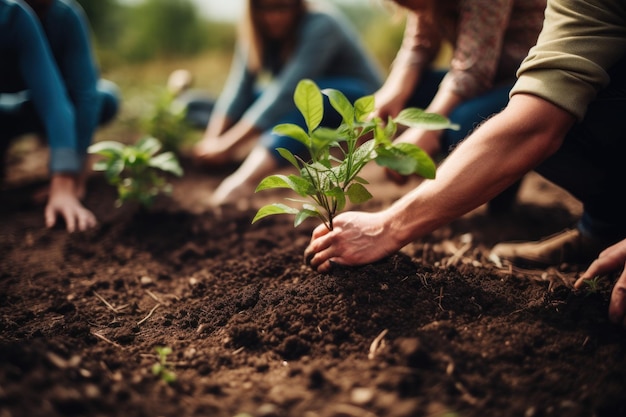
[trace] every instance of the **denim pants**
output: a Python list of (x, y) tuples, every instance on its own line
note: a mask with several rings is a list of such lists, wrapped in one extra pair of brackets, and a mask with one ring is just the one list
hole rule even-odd
[[(23, 91), (18, 93), (3, 94), (3, 99), (0, 103), (0, 155), (9, 145), (11, 140), (19, 136), (30, 133), (45, 134), (45, 128), (37, 112), (33, 103), (30, 99), (27, 91)], [(107, 80), (100, 80), (96, 88), (102, 102), (98, 124), (103, 125), (112, 120), (119, 110), (119, 95), (117, 86), (113, 83)], [(84, 151), (89, 144), (82, 144), (80, 151)]]
[(561, 148), (535, 170), (544, 177), (568, 191), (583, 203), (584, 212), (578, 226), (583, 234), (612, 242), (626, 238), (626, 207), (624, 203), (624, 195), (626, 191), (626, 132), (622, 118), (626, 116), (626, 58), (622, 58), (609, 72), (611, 82), (589, 106), (584, 119), (573, 127), (567, 135)]

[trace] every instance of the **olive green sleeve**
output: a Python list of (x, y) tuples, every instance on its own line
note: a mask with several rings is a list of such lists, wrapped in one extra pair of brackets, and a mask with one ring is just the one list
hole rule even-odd
[(571, 0), (550, 0), (547, 5), (545, 23), (536, 45), (532, 48), (517, 72), (518, 80), (510, 95), (525, 93), (541, 97), (575, 115), (579, 120), (583, 118), (589, 104), (609, 81), (608, 71), (626, 52), (626, 2), (619, 0), (599, 0), (593, 1)]

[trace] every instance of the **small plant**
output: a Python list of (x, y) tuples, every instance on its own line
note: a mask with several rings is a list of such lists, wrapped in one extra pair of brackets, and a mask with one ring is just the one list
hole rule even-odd
[(172, 94), (167, 92), (160, 95), (155, 102), (153, 111), (148, 118), (144, 120), (145, 129), (149, 135), (158, 139), (161, 143), (166, 151), (179, 152), (188, 140), (192, 130), (186, 119), (186, 115), (187, 111), (185, 107), (177, 105)]
[(599, 287), (600, 281), (600, 276), (595, 276), (594, 278), (585, 280), (583, 282), (587, 285), (586, 290), (586, 295), (589, 296), (593, 294), (597, 294), (600, 289)]
[(113, 141), (104, 141), (93, 144), (88, 149), (88, 153), (100, 155), (104, 158), (93, 165), (94, 170), (103, 172), (108, 183), (117, 187), (118, 195), (116, 206), (120, 206), (127, 201), (137, 201), (145, 207), (150, 207), (158, 193), (171, 193), (171, 186), (166, 180), (162, 173), (170, 173), (181, 177), (183, 172), (174, 153), (168, 151), (157, 155), (161, 148), (161, 143), (155, 138), (148, 136), (141, 139), (134, 145), (126, 145)]
[[(309, 217), (318, 217), (328, 229), (333, 230), (333, 218), (344, 209), (347, 199), (354, 204), (362, 203), (373, 197), (365, 187), (367, 181), (358, 175), (364, 166), (372, 160), (403, 175), (417, 174), (426, 178), (435, 178), (435, 164), (425, 151), (414, 145), (407, 143), (391, 143), (398, 125), (436, 130), (448, 128), (457, 129), (446, 117), (414, 108), (404, 109), (397, 117), (388, 119), (385, 124), (380, 117), (369, 118), (374, 108), (374, 97), (370, 95), (360, 98), (351, 104), (342, 92), (334, 89), (320, 90), (313, 81), (305, 79), (299, 82), (294, 93), (295, 104), (304, 117), (308, 132), (295, 124), (282, 124), (275, 127), (275, 132), (298, 140), (306, 146), (312, 159), (307, 162), (283, 148), (278, 149), (279, 154), (297, 168), (300, 175), (272, 175), (262, 180), (255, 191), (276, 188), (289, 188), (305, 199), (289, 199), (302, 204), (300, 209), (277, 203), (264, 206), (257, 213), (252, 222), (273, 214), (295, 214), (295, 228)], [(332, 106), (342, 117), (342, 124), (336, 129), (320, 127), (323, 115), (323, 94), (327, 96)], [(338, 149), (342, 157), (333, 156), (333, 149)]]
[(155, 347), (158, 357), (158, 362), (153, 365), (151, 369), (153, 374), (158, 377), (165, 382), (169, 384), (175, 382), (177, 378), (175, 373), (171, 369), (171, 364), (167, 362), (167, 356), (172, 353), (172, 349), (169, 347)]

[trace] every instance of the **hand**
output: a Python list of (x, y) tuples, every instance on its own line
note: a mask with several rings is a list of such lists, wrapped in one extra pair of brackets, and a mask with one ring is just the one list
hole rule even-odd
[(61, 215), (65, 220), (67, 231), (71, 233), (77, 230), (83, 231), (93, 227), (97, 224), (95, 216), (81, 204), (76, 194), (77, 186), (75, 177), (67, 175), (56, 175), (52, 178), (50, 190), (50, 196), (44, 212), (46, 227), (51, 228), (56, 224), (58, 215)]
[(374, 98), (376, 107), (369, 117), (380, 117), (385, 123), (389, 117), (396, 117), (405, 105), (404, 100), (399, 97), (397, 93), (390, 88), (385, 88), (383, 87), (375, 93)]
[(230, 147), (225, 145), (225, 141), (221, 141), (217, 138), (205, 136), (202, 140), (195, 145), (192, 150), (192, 155), (196, 161), (215, 166), (222, 166), (231, 162), (231, 156)]
[(305, 251), (305, 259), (313, 268), (320, 272), (329, 272), (333, 263), (344, 265), (360, 265), (370, 263), (396, 252), (400, 248), (398, 244), (391, 236), (386, 225), (386, 217), (383, 213), (345, 212), (334, 218), (332, 232), (323, 225), (318, 226), (313, 232), (311, 241)]
[[(601, 252), (598, 257), (575, 283), (575, 288), (580, 289), (583, 285), (584, 281), (609, 272), (625, 267), (626, 261), (626, 238)], [(609, 309), (609, 319), (614, 323), (623, 326), (626, 330), (626, 269), (624, 269), (617, 281), (612, 291)]]

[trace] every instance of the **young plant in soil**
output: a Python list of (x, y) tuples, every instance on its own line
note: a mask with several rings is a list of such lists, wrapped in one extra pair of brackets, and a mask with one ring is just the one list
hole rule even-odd
[(175, 382), (177, 378), (175, 373), (171, 370), (171, 366), (166, 357), (172, 353), (172, 349), (169, 347), (155, 347), (158, 357), (158, 362), (153, 365), (151, 369), (153, 374), (158, 377), (163, 381), (169, 384)]
[(89, 146), (88, 153), (102, 156), (101, 160), (97, 161), (93, 166), (94, 171), (102, 171), (109, 184), (117, 187), (118, 195), (116, 206), (120, 206), (127, 201), (137, 201), (144, 207), (149, 207), (153, 204), (155, 197), (161, 193), (167, 194), (171, 192), (171, 186), (165, 178), (164, 173), (174, 174), (179, 177), (183, 175), (183, 171), (174, 152), (166, 152), (158, 154), (162, 146), (159, 140), (148, 136), (141, 139), (134, 145), (126, 145), (113, 141), (102, 141)]
[(188, 142), (193, 131), (186, 120), (186, 108), (175, 104), (173, 95), (166, 91), (156, 99), (152, 113), (143, 121), (144, 127), (149, 135), (158, 139), (162, 143), (164, 151), (180, 152), (183, 147)]
[[(320, 90), (313, 81), (306, 79), (299, 82), (294, 93), (294, 103), (305, 119), (307, 131), (294, 124), (280, 124), (273, 129), (276, 133), (290, 137), (303, 143), (309, 151), (311, 158), (308, 162), (283, 147), (277, 151), (298, 170), (299, 175), (272, 175), (263, 179), (255, 191), (277, 188), (289, 188), (305, 199), (288, 199), (302, 205), (298, 208), (279, 203), (270, 204), (261, 208), (254, 217), (253, 223), (267, 216), (277, 214), (295, 214), (295, 228), (309, 217), (318, 217), (328, 229), (333, 230), (333, 218), (345, 208), (347, 200), (358, 205), (372, 198), (365, 186), (368, 182), (358, 175), (367, 163), (373, 160), (379, 165), (389, 168), (403, 175), (417, 174), (428, 179), (435, 178), (436, 165), (426, 152), (411, 143), (391, 143), (399, 125), (434, 130), (459, 128), (445, 117), (416, 108), (403, 109), (396, 118), (390, 118), (385, 122), (379, 117), (369, 117), (375, 108), (374, 95), (360, 97), (352, 105), (342, 92), (334, 89)], [(332, 106), (342, 117), (342, 123), (337, 129), (331, 129), (319, 126), (323, 117), (323, 95), (327, 96)]]

